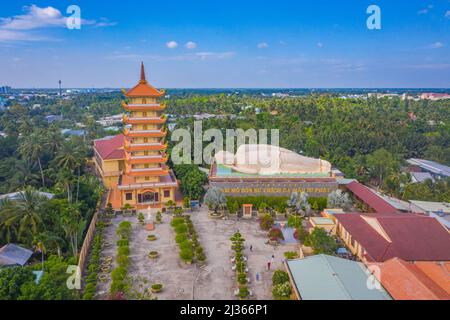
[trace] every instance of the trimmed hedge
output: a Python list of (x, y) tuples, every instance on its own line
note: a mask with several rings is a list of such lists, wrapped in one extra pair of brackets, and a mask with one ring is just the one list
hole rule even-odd
[(128, 268), (130, 261), (129, 256), (130, 252), (129, 245), (129, 239), (132, 230), (132, 226), (130, 222), (126, 221), (122, 221), (117, 228), (116, 233), (120, 238), (117, 242), (117, 255), (116, 260), (119, 266), (113, 270), (111, 274), (111, 278), (112, 280), (110, 290), (110, 294), (113, 296), (117, 296), (118, 294), (122, 294), (126, 295), (128, 289), (128, 285), (126, 280), (128, 272)]
[(100, 260), (102, 244), (103, 236), (104, 224), (101, 222), (97, 222), (96, 233), (94, 237), (91, 254), (89, 260), (87, 268), (86, 284), (83, 292), (82, 299), (85, 300), (93, 300), (96, 292), (98, 275), (100, 267)]

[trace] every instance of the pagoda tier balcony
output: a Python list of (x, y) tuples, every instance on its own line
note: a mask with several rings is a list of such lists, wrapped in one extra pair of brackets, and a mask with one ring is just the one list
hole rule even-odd
[(167, 118), (166, 116), (156, 117), (129, 117), (126, 115), (124, 115), (123, 120), (126, 124), (163, 124), (166, 122)]
[(166, 163), (168, 159), (168, 158), (164, 153), (157, 155), (136, 156), (133, 156), (128, 153), (127, 152), (126, 159), (127, 163), (132, 165), (135, 164), (147, 164), (162, 163)]
[(161, 167), (147, 168), (133, 169), (129, 164), (127, 167), (126, 174), (132, 176), (136, 177), (143, 176), (163, 176), (168, 174), (169, 173), (169, 169), (165, 166)]
[(138, 189), (155, 188), (178, 187), (178, 182), (175, 177), (173, 173), (169, 170), (166, 174), (160, 176), (159, 182), (150, 182), (136, 183), (136, 182), (134, 177), (126, 176), (123, 180), (121, 184), (117, 187), (122, 190), (133, 190)]
[(163, 143), (159, 142), (155, 143), (131, 143), (130, 141), (126, 140), (124, 146), (125, 150), (130, 152), (135, 151), (163, 151), (167, 149), (168, 145), (167, 143)]
[(128, 111), (144, 111), (142, 112), (149, 111), (161, 111), (165, 109), (167, 105), (163, 104), (156, 103), (148, 104), (128, 104), (124, 102), (123, 101), (122, 106), (123, 108)]
[(144, 137), (165, 137), (167, 133), (167, 130), (155, 129), (157, 130), (135, 130), (125, 129), (124, 131), (124, 135), (129, 138)]

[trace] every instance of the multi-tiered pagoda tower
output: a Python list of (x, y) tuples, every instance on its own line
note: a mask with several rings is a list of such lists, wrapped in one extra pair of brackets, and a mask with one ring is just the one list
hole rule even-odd
[(124, 116), (124, 141), (123, 148), (125, 157), (123, 173), (119, 178), (118, 185), (121, 195), (122, 204), (128, 203), (139, 208), (151, 205), (160, 205), (170, 200), (175, 201), (175, 194), (177, 182), (173, 174), (166, 165), (168, 159), (165, 151), (167, 147), (166, 138), (167, 130), (165, 125), (166, 117), (163, 113), (166, 104), (159, 104), (158, 99), (164, 96), (164, 90), (157, 90), (147, 82), (143, 63), (141, 63), (140, 83), (124, 93), (127, 101), (122, 104), (126, 112)]

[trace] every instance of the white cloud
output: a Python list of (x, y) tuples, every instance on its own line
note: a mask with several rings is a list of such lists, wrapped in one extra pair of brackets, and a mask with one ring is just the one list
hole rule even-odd
[(432, 5), (428, 5), (426, 8), (422, 9), (417, 12), (418, 15), (423, 15), (428, 14), (428, 12), (432, 9), (433, 9), (434, 6)]
[(2, 30), (0, 27), (0, 42), (4, 42), (23, 41), (34, 41), (51, 40), (48, 38), (31, 32), (27, 32), (8, 30)]
[(227, 52), (201, 52), (195, 53), (195, 56), (199, 57), (201, 60), (214, 59), (225, 59), (233, 57), (235, 54), (235, 52), (229, 51)]
[(447, 18), (450, 18), (450, 10), (448, 10), (445, 14), (446, 19)]
[(111, 21), (110, 21), (106, 18), (100, 18), (98, 23), (94, 21), (94, 27), (98, 28), (103, 27), (117, 26), (117, 22)]
[(262, 49), (268, 48), (269, 47), (268, 43), (264, 42), (260, 42), (262, 43), (257, 44), (257, 48)]
[[(0, 17), (0, 41), (29, 41), (52, 40), (56, 40), (49, 37), (38, 34), (38, 30), (57, 27), (62, 28), (66, 28), (66, 22), (67, 18), (57, 9), (50, 6), (41, 8), (35, 5), (23, 7), (24, 14), (3, 18)], [(105, 18), (101, 18), (98, 22), (95, 20), (81, 20), (81, 24), (96, 27), (104, 27), (116, 25), (116, 22), (112, 22)]]
[(190, 41), (186, 43), (185, 46), (187, 49), (195, 49), (197, 46), (198, 45), (194, 42)]
[(189, 53), (177, 55), (147, 55), (135, 53), (131, 53), (115, 52), (111, 55), (106, 58), (108, 59), (115, 60), (120, 59), (131, 60), (135, 61), (140, 60), (167, 61), (195, 61), (202, 60), (200, 61), (209, 60), (215, 60), (228, 59), (233, 57), (236, 53), (232, 51), (228, 51), (224, 52), (201, 52)]
[(62, 16), (61, 12), (59, 10), (52, 7), (40, 8), (35, 5), (24, 8), (26, 12), (25, 14), (6, 18), (0, 18), (0, 28), (4, 29), (13, 30), (31, 30), (39, 28), (47, 27), (64, 26), (65, 24), (66, 18)]
[(170, 41), (166, 43), (167, 48), (172, 49), (176, 48), (178, 45), (178, 43), (174, 41)]
[(444, 44), (441, 42), (436, 42), (432, 44), (431, 43), (428, 47), (427, 45), (427, 48), (434, 49), (438, 49), (444, 47)]
[(318, 42), (317, 45), (317, 47), (322, 48), (323, 47), (323, 43), (322, 42)]

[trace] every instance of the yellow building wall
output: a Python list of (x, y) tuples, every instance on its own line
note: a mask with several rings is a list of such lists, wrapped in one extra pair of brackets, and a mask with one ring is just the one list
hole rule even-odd
[[(138, 200), (138, 194), (142, 194), (150, 189), (137, 189), (135, 190), (124, 190), (121, 192), (122, 202), (124, 204), (129, 203), (130, 205), (135, 207), (135, 206), (139, 205)], [(157, 189), (152, 189), (159, 194), (158, 197), (159, 201), (155, 204), (164, 204), (170, 200), (175, 201), (175, 188), (155, 188)], [(127, 201), (126, 196), (127, 192), (132, 194), (132, 199)], [(170, 195), (167, 197), (164, 196), (164, 190), (170, 190)]]

